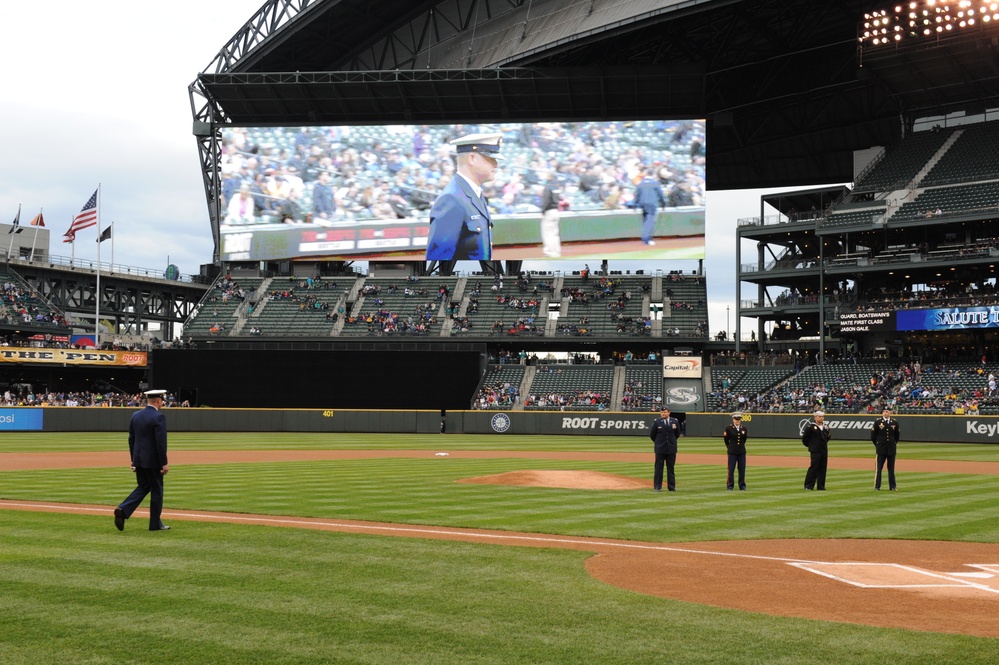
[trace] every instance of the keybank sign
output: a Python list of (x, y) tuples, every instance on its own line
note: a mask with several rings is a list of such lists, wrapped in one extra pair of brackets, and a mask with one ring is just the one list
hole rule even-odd
[(996, 437), (999, 432), (999, 422), (986, 424), (987, 423), (981, 423), (977, 420), (966, 421), (966, 434), (974, 434), (985, 435), (991, 438)]

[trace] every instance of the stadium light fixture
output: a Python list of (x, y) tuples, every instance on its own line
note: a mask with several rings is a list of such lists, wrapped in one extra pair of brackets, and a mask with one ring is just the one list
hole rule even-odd
[(898, 3), (890, 7), (865, 13), (858, 29), (858, 40), (861, 48), (881, 48), (889, 44), (897, 45), (901, 42), (924, 42), (975, 28), (983, 29), (999, 22), (999, 2), (989, 2), (985, 0), (911, 0), (907, 3)]

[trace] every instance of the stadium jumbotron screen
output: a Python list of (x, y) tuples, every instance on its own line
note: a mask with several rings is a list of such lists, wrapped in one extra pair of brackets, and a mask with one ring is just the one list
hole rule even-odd
[[(430, 210), (445, 185), (456, 176), (455, 149), (450, 140), (474, 133), (502, 133), (503, 142), (496, 177), (482, 186), (492, 224), (492, 260), (607, 259), (704, 259), (705, 133), (704, 120), (653, 120), (610, 122), (547, 122), (530, 124), (420, 125), (265, 128), (229, 127), (224, 130), (220, 170), (223, 218), (220, 226), (223, 261), (281, 260), (309, 257), (327, 259), (429, 259)], [(645, 218), (634, 202), (635, 190), (645, 178), (658, 184), (663, 195), (657, 211)], [(550, 215), (544, 231), (542, 223), (546, 184), (556, 190), (561, 200), (554, 231)]]

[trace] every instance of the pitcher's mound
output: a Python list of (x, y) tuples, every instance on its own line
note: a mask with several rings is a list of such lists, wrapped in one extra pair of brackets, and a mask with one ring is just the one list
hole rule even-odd
[(600, 472), (572, 470), (526, 470), (458, 480), (457, 482), (481, 484), (488, 484), (572, 489), (611, 490), (626, 490), (651, 489), (651, 483), (633, 478)]

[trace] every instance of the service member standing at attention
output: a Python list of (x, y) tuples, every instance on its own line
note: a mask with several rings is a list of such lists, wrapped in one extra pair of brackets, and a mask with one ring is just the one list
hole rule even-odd
[(727, 450), (728, 463), (727, 490), (732, 491), (735, 485), (734, 473), (738, 466), (738, 485), (740, 490), (746, 490), (745, 474), (747, 453), (746, 444), (748, 437), (748, 431), (742, 424), (742, 414), (738, 412), (732, 414), (732, 424), (725, 429), (723, 436)]
[(123, 532), (125, 523), (147, 495), (151, 495), (149, 517), (149, 530), (156, 531), (170, 529), (161, 522), (164, 488), (164, 476), (169, 472), (167, 456), (167, 429), (165, 417), (161, 411), (165, 390), (150, 390), (145, 393), (147, 404), (145, 408), (134, 413), (130, 421), (128, 441), (130, 451), (131, 469), (136, 475), (137, 486), (131, 493), (114, 511), (114, 522), (117, 529)]
[(456, 147), (457, 174), (443, 189), (431, 208), (430, 215), (430, 228), (426, 253), (426, 260), (448, 261), (453, 260), (492, 260), (492, 224), (482, 186), (494, 179), (501, 156), (502, 134), (469, 134), (450, 142)]
[(826, 490), (825, 486), (828, 458), (828, 442), (832, 436), (828, 425), (824, 424), (824, 412), (817, 410), (814, 414), (814, 421), (805, 425), (802, 434), (802, 443), (810, 451), (810, 465), (807, 470), (804, 484), (805, 490)]
[(675, 491), (676, 487), (674, 470), (678, 446), (679, 425), (678, 421), (670, 416), (670, 409), (662, 408), (660, 417), (655, 419), (650, 430), (650, 437), (654, 443), (655, 460), (654, 475), (654, 490), (658, 492), (662, 490), (664, 463), (667, 471), (667, 491)]
[(880, 491), (882, 476), (882, 471), (887, 461), (889, 487), (891, 491), (897, 491), (895, 472), (895, 463), (897, 444), (900, 438), (900, 429), (897, 420), (891, 418), (891, 409), (883, 408), (882, 417), (875, 422), (871, 432), (872, 442), (875, 446), (877, 455), (877, 468), (875, 480), (875, 489)]

